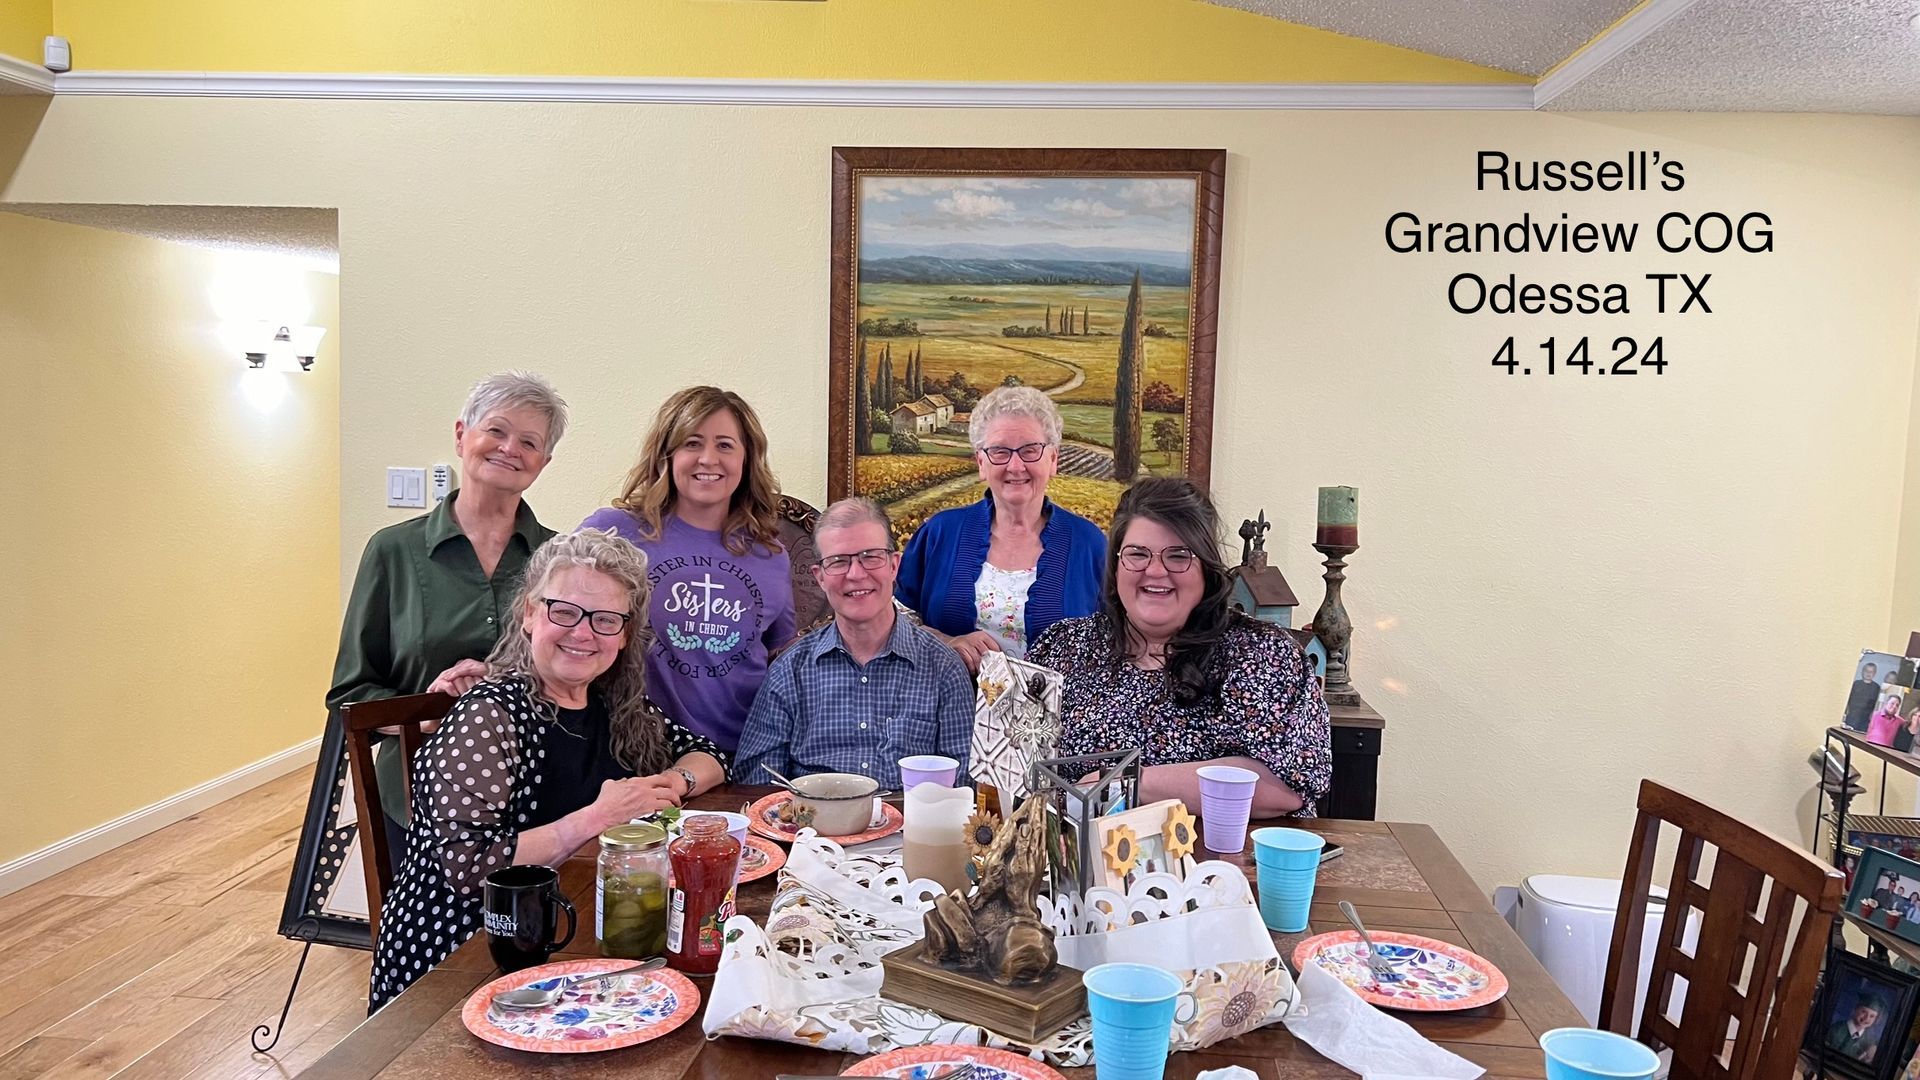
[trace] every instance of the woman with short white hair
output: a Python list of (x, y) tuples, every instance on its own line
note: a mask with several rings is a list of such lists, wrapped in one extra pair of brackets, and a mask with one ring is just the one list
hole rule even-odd
[[(511, 370), (476, 382), (453, 425), (453, 445), (460, 464), (460, 486), (427, 513), (377, 531), (366, 545), (347, 606), (327, 705), (331, 711), (346, 703), (439, 690), (458, 696), (485, 674), (484, 658), (499, 638), (508, 607), (531, 555), (555, 533), (539, 521), (522, 496), (548, 464), (567, 424), (567, 405), (542, 376)], [(394, 851), (404, 850), (406, 815), (398, 742), (388, 738), (380, 744), (375, 766)]]
[(977, 672), (982, 655), (992, 650), (1023, 658), (1028, 644), (1056, 621), (1097, 611), (1107, 538), (1097, 525), (1050, 502), (1045, 491), (1057, 468), (1063, 423), (1051, 396), (1029, 386), (997, 388), (982, 397), (971, 414), (969, 433), (979, 474), (988, 489), (980, 503), (935, 514), (912, 537), (902, 557), (895, 593), (917, 613), (927, 627), (946, 639), (970, 669)]

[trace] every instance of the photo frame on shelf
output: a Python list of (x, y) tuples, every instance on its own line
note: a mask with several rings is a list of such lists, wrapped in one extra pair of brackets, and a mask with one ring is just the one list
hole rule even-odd
[(1880, 848), (1863, 848), (1844, 907), (1847, 916), (1877, 930), (1920, 944), (1920, 863)]
[(1849, 815), (1846, 821), (1845, 847), (1857, 850), (1873, 848), (1890, 851), (1904, 858), (1920, 862), (1920, 818), (1894, 817), (1870, 815)]
[(1809, 1055), (1824, 1055), (1826, 1072), (1855, 1080), (1890, 1080), (1901, 1072), (1908, 1036), (1920, 998), (1920, 976), (1899, 972), (1889, 965), (1839, 950), (1831, 952), (1824, 978), (1828, 981), (1817, 998), (1802, 1045)]

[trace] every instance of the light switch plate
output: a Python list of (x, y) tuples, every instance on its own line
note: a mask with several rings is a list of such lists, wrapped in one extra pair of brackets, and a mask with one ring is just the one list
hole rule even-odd
[(389, 467), (387, 471), (387, 507), (425, 508), (427, 504), (425, 468)]

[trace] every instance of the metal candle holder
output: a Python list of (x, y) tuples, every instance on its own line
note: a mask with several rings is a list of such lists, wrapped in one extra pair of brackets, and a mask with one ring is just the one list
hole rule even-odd
[(1311, 628), (1326, 649), (1327, 659), (1323, 691), (1326, 702), (1330, 705), (1356, 706), (1361, 704), (1361, 698), (1350, 682), (1348, 660), (1352, 623), (1342, 603), (1341, 588), (1345, 578), (1346, 557), (1357, 550), (1358, 544), (1333, 544), (1316, 542), (1313, 547), (1325, 556), (1325, 596), (1313, 619)]

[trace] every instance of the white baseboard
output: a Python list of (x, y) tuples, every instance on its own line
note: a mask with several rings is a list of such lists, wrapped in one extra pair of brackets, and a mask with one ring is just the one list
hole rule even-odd
[(317, 757), (320, 739), (316, 737), (170, 797), (0, 865), (0, 897), (188, 817), (211, 806), (313, 763)]

